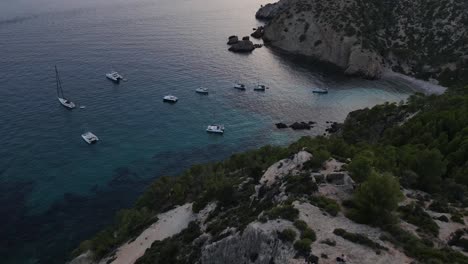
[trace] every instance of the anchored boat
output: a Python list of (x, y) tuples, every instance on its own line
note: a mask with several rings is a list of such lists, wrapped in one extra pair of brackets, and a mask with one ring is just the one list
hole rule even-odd
[(93, 144), (98, 143), (96, 142), (100, 140), (99, 139), (96, 135), (91, 132), (87, 132), (81, 135), (84, 140), (85, 141), (89, 144)]
[(200, 87), (201, 88), (197, 88), (196, 91), (195, 89), (196, 93), (203, 94), (207, 94), (209, 93), (208, 88)]
[(223, 125), (208, 125), (207, 129), (206, 130), (208, 133), (223, 134), (225, 129)]
[(328, 93), (328, 89), (320, 88), (316, 88), (311, 92), (318, 94), (326, 94)]
[(244, 84), (237, 82), (236, 82), (233, 87), (236, 89), (241, 90), (246, 90), (246, 86)]
[(56, 78), (57, 93), (57, 97), (59, 101), (61, 104), (62, 105), (68, 109), (72, 109), (76, 107), (74, 103), (67, 99), (64, 95), (62, 85), (57, 68), (57, 66), (55, 66)]
[(107, 75), (105, 76), (110, 80), (112, 80), (114, 82), (119, 83), (123, 78), (120, 74), (115, 71), (114, 71), (110, 73), (105, 74)]
[(179, 99), (175, 96), (171, 95), (168, 95), (163, 97), (163, 102), (176, 103), (178, 100)]

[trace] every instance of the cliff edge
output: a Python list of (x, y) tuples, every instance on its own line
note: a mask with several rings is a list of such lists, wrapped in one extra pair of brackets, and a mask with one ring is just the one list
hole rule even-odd
[(340, 68), (348, 75), (360, 76), (370, 79), (379, 79), (386, 68), (394, 71), (424, 79), (434, 78), (447, 81), (468, 78), (468, 11), (467, 2), (462, 0), (438, 1), (408, 0), (389, 1), (385, 0), (314, 1), (300, 0), (280, 0), (279, 2), (262, 6), (256, 15), (257, 19), (267, 20), (263, 38), (268, 45), (293, 53), (312, 57), (322, 61), (332, 63)]

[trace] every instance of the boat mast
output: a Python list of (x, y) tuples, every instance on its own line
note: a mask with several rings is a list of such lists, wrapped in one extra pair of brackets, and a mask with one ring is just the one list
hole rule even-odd
[(56, 64), (55, 66), (56, 78), (57, 92), (57, 96), (60, 98), (64, 98), (62, 86), (61, 82), (57, 68)]

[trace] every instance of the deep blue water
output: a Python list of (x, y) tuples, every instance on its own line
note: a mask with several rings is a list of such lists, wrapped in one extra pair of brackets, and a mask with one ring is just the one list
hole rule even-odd
[[(193, 164), (222, 159), (234, 153), (268, 144), (286, 145), (304, 135), (322, 134), (327, 121), (342, 121), (349, 111), (388, 101), (401, 101), (414, 91), (409, 82), (397, 79), (374, 81), (346, 78), (310, 61), (298, 59), (267, 48), (258, 49), (248, 56), (227, 52), (226, 40), (230, 34), (246, 35), (261, 22), (254, 20), (254, 12), (267, 0), (162, 0), (146, 1), (100, 0), (96, 1), (48, 0), (0, 1), (0, 258), (2, 263), (62, 263), (77, 243), (111, 221), (114, 212), (119, 208), (130, 206), (149, 181), (163, 174), (173, 175)], [(65, 110), (56, 100), (54, 65), (58, 65), (66, 96), (79, 105), (85, 105), (86, 109)], [(317, 127), (310, 131), (297, 132), (276, 130), (274, 123), (281, 121), (289, 123), (296, 121), (317, 121)], [(208, 135), (204, 130), (209, 123), (223, 123), (228, 128), (224, 136)], [(116, 85), (106, 80), (104, 74), (112, 69), (118, 71), (129, 80)], [(89, 129), (101, 138), (101, 142), (93, 146), (86, 145), (79, 135)], [(178, 96), (180, 100), (176, 105), (162, 104), (162, 96), (170, 93)], [(272, 87), (263, 94), (250, 89), (258, 80)], [(250, 87), (249, 91), (241, 92), (231, 88), (234, 80), (240, 80)], [(310, 91), (315, 87), (325, 87), (331, 89), (328, 95), (315, 95)], [(201, 86), (209, 87), (209, 96), (196, 95), (193, 90)]]

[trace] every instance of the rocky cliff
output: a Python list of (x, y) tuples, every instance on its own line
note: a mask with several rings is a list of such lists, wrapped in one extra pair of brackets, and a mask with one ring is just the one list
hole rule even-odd
[(267, 20), (263, 39), (270, 45), (292, 53), (309, 56), (336, 65), (349, 75), (357, 75), (372, 79), (379, 78), (386, 68), (409, 75), (414, 75), (423, 79), (434, 78), (445, 80), (467, 79), (468, 71), (468, 2), (461, 0), (438, 1), (434, 0), (358, 0), (336, 1), (282, 0), (277, 3), (264, 6), (257, 12), (256, 18)]

